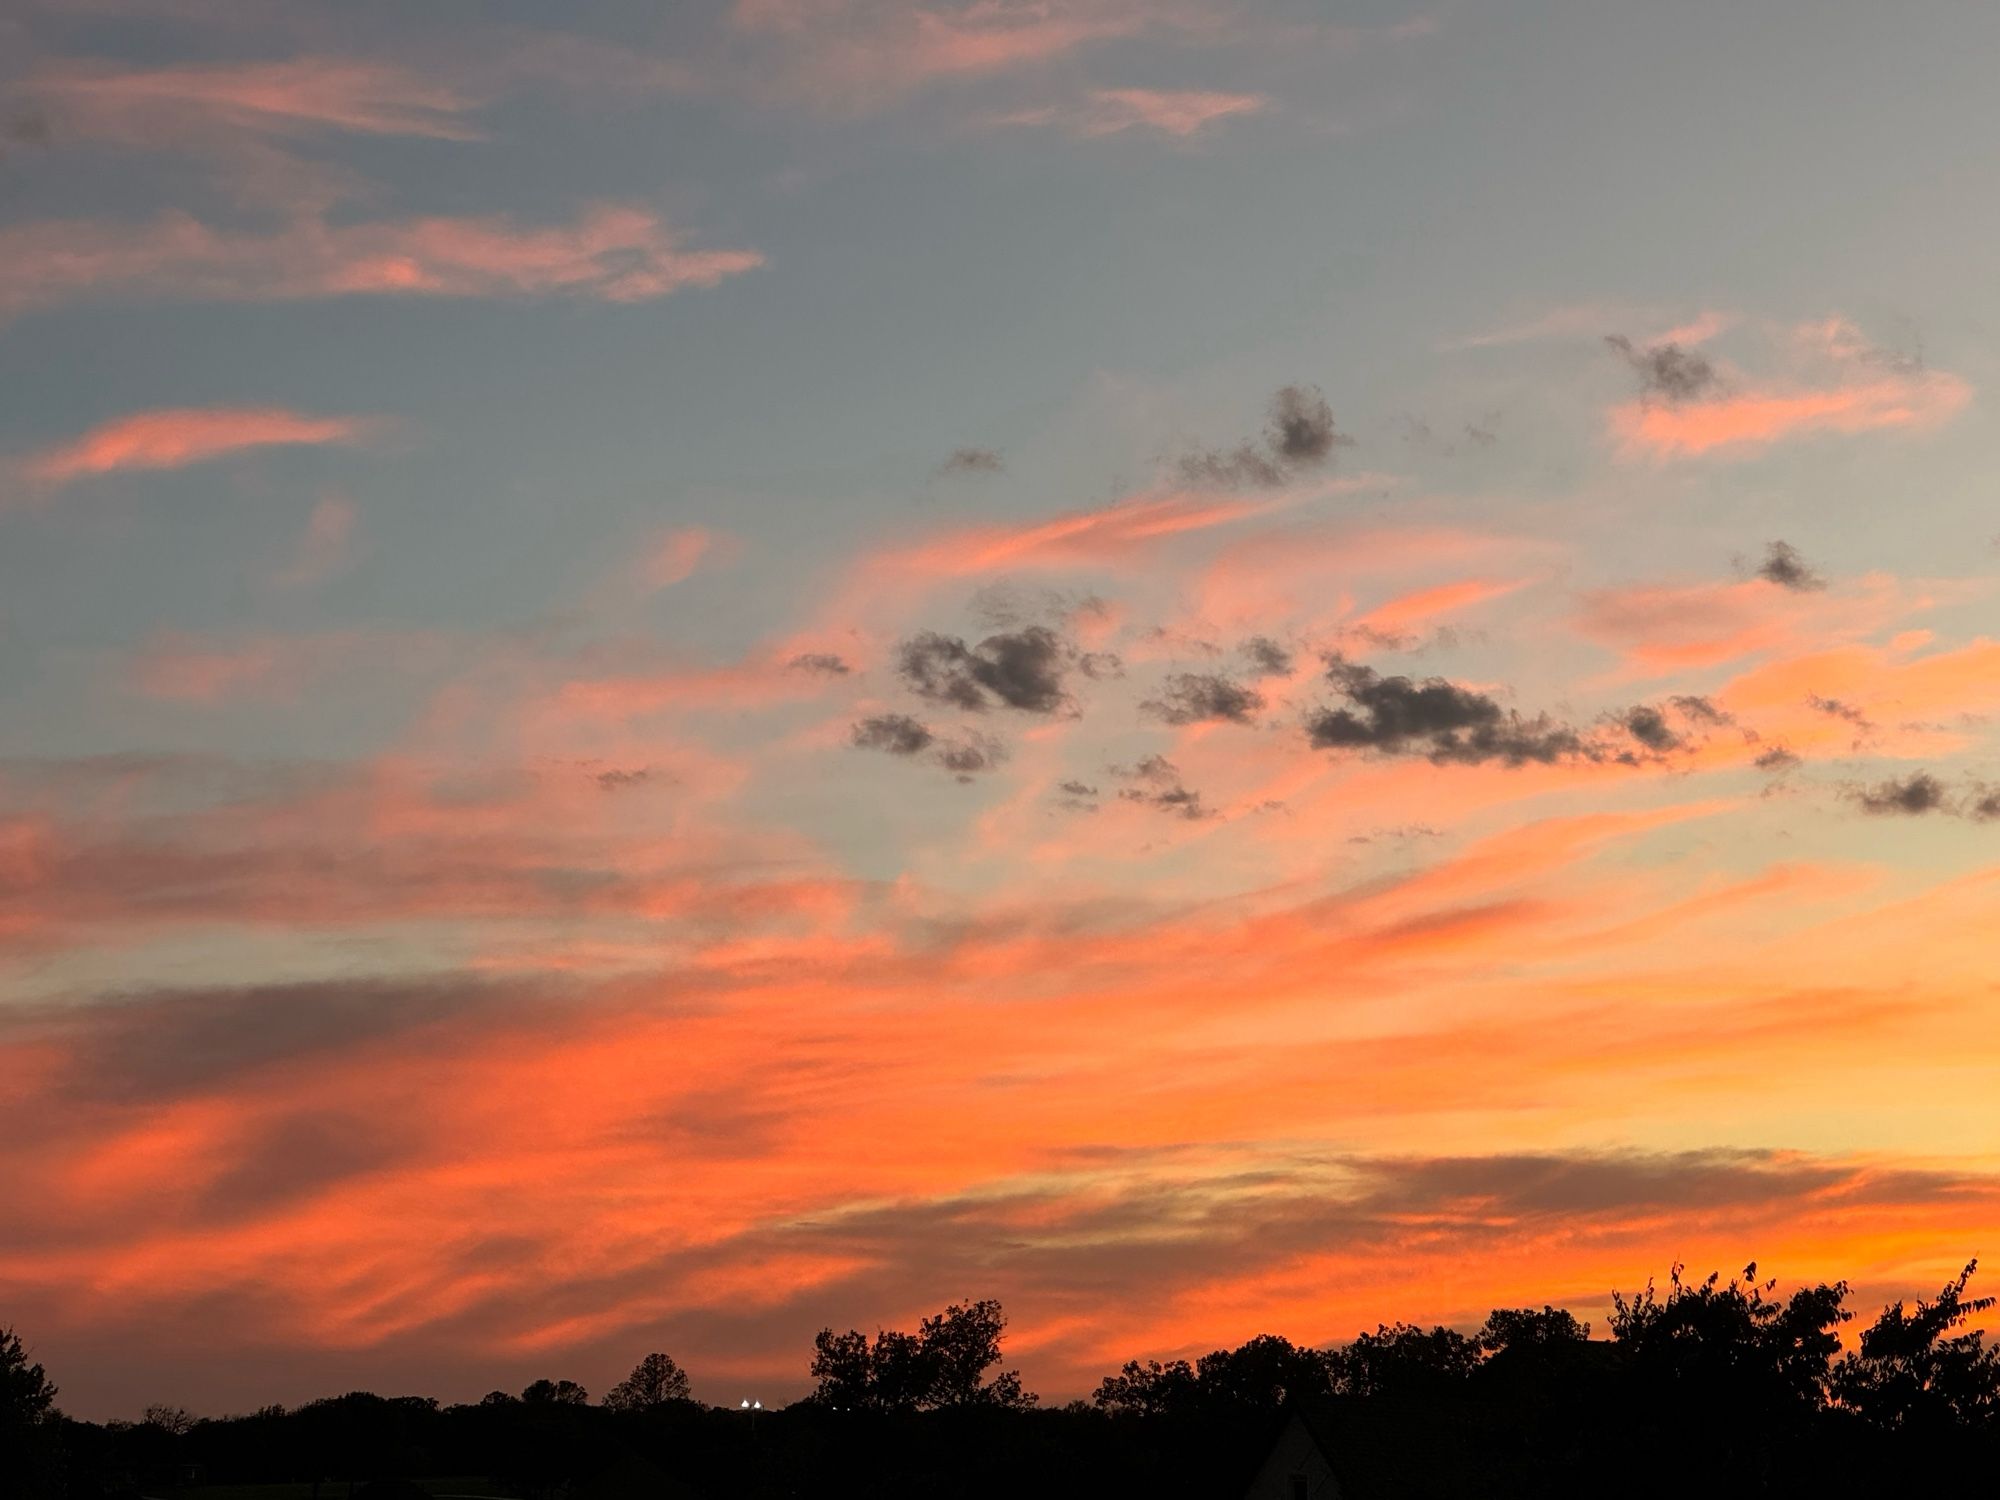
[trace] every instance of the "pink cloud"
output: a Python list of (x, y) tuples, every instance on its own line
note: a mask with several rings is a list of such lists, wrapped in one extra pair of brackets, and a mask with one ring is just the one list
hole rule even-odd
[(270, 580), (279, 588), (306, 588), (323, 581), (341, 568), (349, 558), (357, 516), (356, 506), (345, 495), (330, 490), (316, 502), (290, 562)]
[(160, 700), (208, 704), (271, 688), (285, 669), (288, 655), (281, 641), (265, 640), (210, 646), (174, 634), (155, 640), (129, 663), (127, 680), (132, 690), (142, 696)]
[[(1764, 330), (1765, 340), (1788, 371), (1778, 378), (1745, 379), (1725, 365), (1703, 361), (1698, 389), (1675, 393), (1648, 392), (1642, 399), (1614, 407), (1609, 414), (1610, 428), (1624, 454), (1662, 459), (1727, 450), (1741, 454), (1790, 439), (1831, 433), (1849, 435), (1880, 430), (1930, 430), (1949, 422), (1968, 405), (1974, 392), (1965, 380), (1948, 372), (1926, 369), (1918, 357), (1870, 344), (1850, 320), (1837, 316), (1788, 330)], [(1729, 319), (1707, 313), (1695, 321), (1640, 341), (1655, 349), (1692, 344), (1714, 337), (1729, 326)]]
[(701, 527), (690, 527), (669, 532), (653, 546), (642, 566), (643, 581), (651, 589), (661, 589), (683, 581), (694, 574), (707, 559), (725, 560), (736, 551), (736, 539)]
[(0, 231), (0, 312), (48, 307), (92, 296), (160, 296), (235, 301), (325, 298), (359, 294), (476, 297), (568, 295), (612, 302), (636, 302), (663, 297), (688, 287), (709, 287), (764, 265), (764, 256), (752, 250), (696, 250), (651, 212), (632, 206), (598, 205), (569, 225), (528, 227), (503, 218), (428, 218), (335, 225), (308, 213), (269, 233), (240, 233), (214, 229), (182, 213), (169, 213), (139, 227), (88, 221), (48, 221)]
[(347, 417), (313, 417), (279, 408), (171, 408), (138, 413), (102, 424), (70, 443), (47, 451), (28, 461), (28, 476), (51, 485), (121, 471), (177, 469), (253, 448), (351, 443), (358, 440), (374, 425), (366, 419)]
[(132, 70), (93, 64), (63, 64), (30, 78), (25, 92), (48, 107), (66, 135), (85, 135), (139, 145), (152, 145), (216, 129), (291, 133), (313, 128), (461, 140), (478, 136), (462, 117), (474, 107), (467, 95), (434, 77), (388, 63), (362, 59), (306, 57), (281, 60)]
[(970, 527), (949, 532), (919, 545), (884, 555), (877, 563), (924, 573), (963, 576), (1012, 567), (1058, 567), (1097, 563), (1122, 558), (1143, 547), (1180, 534), (1225, 525), (1280, 509), (1283, 500), (1221, 497), (1195, 492), (1171, 492), (1162, 494), (1140, 494), (1096, 510), (1075, 512), (1027, 525)]
[(1753, 449), (1794, 437), (1827, 433), (1852, 434), (1885, 429), (1925, 430), (1941, 426), (1962, 411), (1971, 399), (1971, 386), (1953, 374), (1925, 371), (1826, 389), (1755, 389), (1704, 400), (1680, 403), (1631, 402), (1612, 410), (1611, 428), (1625, 453), (1664, 458), (1701, 455), (1719, 449)]
[(906, 0), (737, 0), (731, 20), (742, 35), (774, 40), (790, 50), (787, 74), (795, 89), (842, 107), (873, 104), (889, 93), (905, 92), (935, 79), (986, 75), (1054, 61), (1094, 41), (1134, 34), (1154, 21), (1146, 6), (1123, 0), (1034, 0), (1025, 4), (986, 0), (957, 5), (915, 5)]
[(1185, 139), (1217, 121), (1262, 112), (1270, 103), (1264, 95), (1196, 90), (1100, 89), (1092, 92), (1085, 103), (1070, 107), (1050, 106), (1001, 116), (1001, 124), (1056, 125), (1084, 137), (1101, 137), (1142, 127)]

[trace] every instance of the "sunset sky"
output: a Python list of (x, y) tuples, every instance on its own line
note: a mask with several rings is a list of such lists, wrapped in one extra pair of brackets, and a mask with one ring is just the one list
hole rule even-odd
[(702, 0), (617, 4), (9, 0), (0, 9), (0, 1220), (0, 1305), (82, 1417), (130, 1416), (157, 1400), (212, 1414), (360, 1388), (463, 1400), (551, 1375), (603, 1390), (651, 1348), (672, 1352), (705, 1400), (796, 1398), (819, 1327), (907, 1327), (951, 1301), (998, 1296), (1027, 1386), (1067, 1400), (1130, 1357), (1189, 1355), (1267, 1331), (1328, 1343), (1392, 1317), (1475, 1325), (1493, 1305), (1564, 1303), (1601, 1325), (1609, 1296), (1673, 1265), (1852, 1278), (1863, 1313), (2000, 1251), (2000, 277), (2000, 9), (1959, 3), (1288, 0)]

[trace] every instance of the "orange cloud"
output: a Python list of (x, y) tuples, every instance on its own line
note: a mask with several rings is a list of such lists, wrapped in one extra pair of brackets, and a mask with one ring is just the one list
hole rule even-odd
[(105, 423), (69, 443), (29, 459), (26, 472), (35, 480), (55, 485), (114, 472), (177, 469), (253, 448), (351, 443), (361, 440), (376, 424), (367, 419), (348, 417), (313, 417), (279, 408), (166, 408), (138, 413)]
[(1625, 452), (1660, 458), (1697, 456), (1721, 449), (1753, 449), (1795, 437), (1827, 433), (1853, 434), (1877, 430), (1926, 430), (1944, 425), (1971, 401), (1972, 388), (1959, 377), (1943, 372), (1924, 371), (1820, 390), (1754, 390), (1688, 402), (1633, 402), (1615, 408), (1611, 414), (1611, 430)]
[(726, 559), (737, 550), (736, 538), (701, 527), (677, 529), (662, 536), (652, 547), (642, 569), (643, 579), (647, 587), (658, 590), (683, 581), (690, 577), (710, 558)]

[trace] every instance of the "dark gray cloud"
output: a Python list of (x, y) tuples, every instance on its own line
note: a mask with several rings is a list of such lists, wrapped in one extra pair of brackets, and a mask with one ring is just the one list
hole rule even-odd
[(834, 653), (810, 652), (796, 655), (787, 663), (788, 669), (832, 675), (846, 675), (852, 670), (844, 659)]
[(996, 739), (970, 731), (943, 737), (912, 716), (892, 713), (870, 717), (853, 725), (850, 736), (853, 746), (905, 758), (924, 756), (962, 781), (1000, 766), (1006, 758), (1005, 749)]
[(1136, 803), (1191, 820), (1199, 820), (1215, 815), (1203, 805), (1200, 792), (1185, 787), (1178, 768), (1163, 756), (1153, 754), (1131, 767), (1111, 766), (1111, 774), (1130, 783), (1118, 792), (1120, 800)]
[(1864, 811), (1876, 815), (1920, 815), (1947, 808), (1948, 797), (1945, 787), (1938, 779), (1926, 772), (1919, 772), (1904, 778), (1893, 778), (1871, 786), (1854, 789), (1853, 797)]
[(943, 474), (966, 474), (971, 475), (1004, 473), (1005, 465), (1002, 455), (995, 450), (976, 447), (960, 447), (952, 452), (940, 466), (939, 472)]
[(1106, 617), (1110, 607), (1100, 596), (1044, 586), (1026, 586), (1007, 579), (984, 585), (973, 594), (969, 606), (972, 615), (991, 630), (1011, 630), (1030, 625), (1043, 625), (1063, 633), (1079, 620)]
[(1338, 430), (1333, 412), (1318, 387), (1289, 385), (1280, 389), (1273, 398), (1266, 437), (1269, 449), (1282, 462), (1296, 466), (1316, 466), (1329, 458), (1336, 447), (1350, 445), (1353, 440)]
[(1802, 764), (1802, 758), (1785, 746), (1774, 746), (1759, 754), (1753, 763), (1757, 769), (1774, 772), (1788, 770)]
[(1293, 653), (1269, 637), (1257, 636), (1246, 640), (1240, 648), (1243, 655), (1250, 663), (1255, 676), (1282, 676), (1291, 673), (1294, 663)]
[(1640, 376), (1643, 395), (1677, 403), (1696, 399), (1719, 385), (1719, 379), (1711, 363), (1698, 352), (1670, 341), (1640, 349), (1626, 336), (1614, 334), (1606, 337), (1606, 341)]
[(1073, 649), (1055, 632), (1043, 626), (1028, 626), (1016, 632), (991, 635), (971, 648), (959, 638), (926, 631), (903, 642), (898, 654), (898, 670), (918, 695), (975, 713), (997, 705), (1033, 713), (1052, 714), (1068, 704), (1063, 677), (1075, 659)]
[(1814, 694), (1808, 697), (1808, 704), (1815, 710), (1832, 717), (1840, 718), (1862, 729), (1871, 728), (1872, 724), (1860, 708), (1845, 701)]
[(992, 737), (968, 732), (961, 737), (938, 743), (935, 753), (938, 763), (961, 780), (969, 780), (975, 775), (995, 769), (1007, 759), (1004, 747)]
[(12, 145), (46, 148), (52, 141), (52, 131), (48, 117), (39, 111), (30, 109), (16, 112), (0, 122), (0, 156), (4, 156), (5, 146)]
[(856, 747), (902, 756), (915, 756), (934, 744), (935, 736), (929, 728), (911, 716), (900, 714), (884, 714), (860, 720), (851, 729), (851, 743)]
[(1382, 677), (1372, 669), (1336, 656), (1327, 658), (1328, 678), (1349, 701), (1348, 706), (1321, 708), (1308, 716), (1306, 727), (1314, 748), (1374, 750), (1392, 754), (1422, 754), (1437, 763), (1473, 764), (1495, 760), (1510, 765), (1593, 756), (1592, 750), (1576, 731), (1541, 715), (1530, 718), (1502, 708), (1491, 698), (1440, 678)]
[(1756, 576), (1785, 588), (1800, 592), (1821, 590), (1826, 587), (1826, 579), (1811, 566), (1793, 546), (1782, 540), (1775, 540), (1767, 544), (1764, 559), (1756, 570)]
[(1230, 449), (1200, 450), (1181, 458), (1179, 467), (1184, 483), (1219, 488), (1277, 487), (1299, 472), (1324, 466), (1337, 447), (1352, 445), (1354, 439), (1339, 431), (1332, 410), (1317, 387), (1288, 384), (1273, 395), (1261, 445), (1246, 441)]
[(153, 990), (83, 1004), (24, 1008), (7, 1017), (0, 1034), (53, 1043), (69, 1061), (61, 1088), (73, 1099), (137, 1105), (207, 1093), (251, 1074), (285, 1067), (320, 1066), (333, 1057), (475, 1016), (481, 1026), (500, 1025), (526, 1012), (533, 997), (523, 984), (446, 975), (398, 979), (381, 978), (207, 989)]
[(654, 774), (650, 768), (628, 769), (614, 768), (597, 773), (594, 779), (597, 785), (605, 791), (619, 791), (643, 784), (652, 779)]
[(1141, 710), (1171, 725), (1184, 725), (1200, 722), (1225, 721), (1247, 725), (1264, 706), (1262, 695), (1219, 674), (1173, 673), (1166, 678), (1160, 697), (1141, 702)]
[(1656, 754), (1664, 754), (1682, 747), (1684, 740), (1668, 723), (1665, 716), (1659, 709), (1644, 704), (1627, 710), (1617, 721), (1626, 732), (1645, 749)]
[(1252, 445), (1244, 443), (1231, 450), (1205, 450), (1183, 456), (1179, 463), (1180, 476), (1186, 484), (1210, 488), (1272, 488), (1282, 485), (1286, 479), (1286, 469)]
[(1874, 815), (1920, 816), (1936, 812), (1980, 822), (2000, 820), (2000, 788), (1969, 781), (1956, 791), (1928, 772), (1918, 772), (1905, 777), (1894, 777), (1872, 785), (1850, 787), (1847, 794), (1863, 811)]
[(1669, 704), (1691, 723), (1715, 726), (1724, 726), (1734, 723), (1733, 717), (1706, 697), (1697, 695), (1676, 695), (1669, 699)]

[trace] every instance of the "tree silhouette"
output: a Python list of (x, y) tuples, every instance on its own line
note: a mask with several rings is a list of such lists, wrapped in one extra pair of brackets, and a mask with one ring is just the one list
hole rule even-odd
[(828, 1327), (816, 1335), (810, 1372), (817, 1382), (814, 1402), (839, 1409), (927, 1410), (981, 1406), (1021, 1409), (1034, 1406), (1038, 1398), (1023, 1389), (1017, 1371), (1006, 1371), (987, 1379), (987, 1372), (999, 1362), (1006, 1319), (999, 1301), (988, 1299), (965, 1305), (952, 1304), (941, 1314), (921, 1320), (919, 1333), (880, 1330), (872, 1344), (858, 1329), (838, 1334)]
[(584, 1405), (588, 1403), (588, 1391), (579, 1383), (569, 1380), (538, 1379), (522, 1390), (521, 1399), (524, 1403), (538, 1405)]
[(1614, 1341), (1631, 1352), (1641, 1374), (1669, 1389), (1702, 1389), (1746, 1415), (1792, 1415), (1823, 1402), (1829, 1377), (1829, 1362), (1839, 1349), (1838, 1326), (1852, 1316), (1843, 1309), (1846, 1282), (1803, 1288), (1784, 1301), (1774, 1300), (1775, 1279), (1757, 1283), (1755, 1262), (1724, 1286), (1716, 1272), (1697, 1285), (1683, 1281), (1681, 1265), (1672, 1267), (1668, 1295), (1661, 1299), (1652, 1284), (1629, 1300), (1616, 1292), (1610, 1326)]
[(58, 1388), (48, 1379), (42, 1364), (29, 1362), (25, 1346), (12, 1327), (0, 1327), (0, 1429), (9, 1430), (23, 1429), (43, 1422), (51, 1415)]
[(1379, 1325), (1375, 1333), (1362, 1333), (1344, 1349), (1331, 1354), (1329, 1361), (1338, 1390), (1352, 1396), (1432, 1396), (1468, 1379), (1481, 1362), (1481, 1343), (1440, 1325), (1427, 1331), (1412, 1324)]
[(1570, 1348), (1588, 1341), (1591, 1324), (1577, 1320), (1569, 1311), (1546, 1306), (1541, 1309), (1494, 1309), (1475, 1338), (1480, 1348), (1490, 1356), (1509, 1350), (1521, 1351)]
[(1199, 1390), (1194, 1369), (1186, 1360), (1175, 1360), (1163, 1366), (1158, 1360), (1132, 1361), (1126, 1363), (1118, 1375), (1104, 1377), (1093, 1394), (1092, 1401), (1097, 1408), (1119, 1415), (1154, 1417), (1190, 1410), (1196, 1402)]
[(1967, 1298), (1965, 1290), (1978, 1265), (1974, 1259), (1931, 1301), (1920, 1300), (1911, 1314), (1900, 1301), (1885, 1308), (1875, 1323), (1862, 1334), (1858, 1353), (1846, 1355), (1832, 1371), (1832, 1388), (1838, 1401), (1873, 1425), (1890, 1430), (1933, 1429), (1946, 1426), (2000, 1427), (2000, 1350), (1984, 1349), (1981, 1331), (1952, 1332), (1997, 1304), (1994, 1297)]
[(689, 1377), (674, 1360), (665, 1353), (654, 1352), (646, 1355), (626, 1379), (614, 1386), (603, 1398), (603, 1406), (614, 1410), (627, 1411), (651, 1410), (667, 1404), (692, 1399)]
[(156, 1403), (145, 1408), (142, 1418), (142, 1425), (156, 1428), (174, 1437), (181, 1437), (192, 1431), (198, 1419), (184, 1408)]

